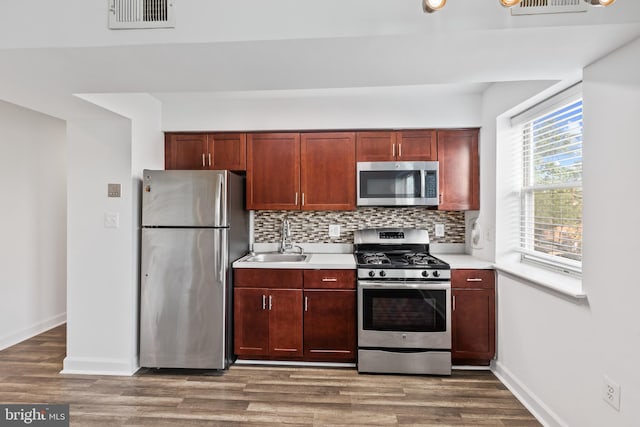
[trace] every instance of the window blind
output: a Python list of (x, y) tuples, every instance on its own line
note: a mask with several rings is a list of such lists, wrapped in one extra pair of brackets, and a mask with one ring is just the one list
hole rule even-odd
[(582, 131), (583, 125), (582, 102), (579, 91), (573, 89), (537, 105), (512, 120), (520, 130), (522, 149), (522, 169), (520, 235), (520, 249), (523, 261), (529, 261), (575, 274), (581, 272), (582, 250)]

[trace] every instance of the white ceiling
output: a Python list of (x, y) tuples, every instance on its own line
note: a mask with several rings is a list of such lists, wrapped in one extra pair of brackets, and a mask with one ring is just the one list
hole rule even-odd
[[(147, 30), (113, 31), (106, 29), (106, 7), (95, 2), (69, 0), (67, 5), (43, 0), (25, 0), (21, 2), (4, 2), (0, 25), (0, 98), (63, 119), (93, 114), (96, 110), (72, 94), (93, 93), (150, 93), (162, 100), (165, 94), (193, 93), (232, 94), (239, 96), (258, 96), (265, 91), (278, 91), (287, 96), (355, 90), (385, 91), (419, 87), (424, 91), (481, 92), (492, 82), (527, 80), (558, 80), (578, 75), (582, 68), (614, 49), (640, 36), (640, 1), (620, 0), (608, 8), (592, 8), (586, 13), (513, 17), (494, 0), (451, 0), (444, 9), (434, 14), (423, 14), (419, 0), (329, 0), (322, 2), (303, 0), (236, 0), (232, 2), (217, 0), (177, 2), (177, 24), (174, 30)], [(33, 17), (33, 3), (38, 3), (41, 13)], [(69, 20), (69, 10), (59, 10), (74, 6)]]

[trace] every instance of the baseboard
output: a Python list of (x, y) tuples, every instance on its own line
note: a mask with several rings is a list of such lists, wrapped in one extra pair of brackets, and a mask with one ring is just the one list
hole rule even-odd
[(533, 415), (536, 419), (546, 427), (568, 427), (568, 425), (554, 412), (534, 393), (527, 387), (505, 367), (500, 362), (496, 362), (492, 371), (494, 374), (514, 395)]
[(135, 374), (139, 369), (137, 362), (131, 361), (124, 361), (117, 359), (89, 358), (76, 358), (67, 356), (64, 360), (63, 365), (63, 370), (59, 373), (63, 374), (90, 375), (130, 376)]
[(45, 332), (66, 322), (67, 316), (66, 311), (50, 318), (37, 323), (29, 327), (2, 337), (0, 337), (0, 350), (3, 350), (42, 333)]

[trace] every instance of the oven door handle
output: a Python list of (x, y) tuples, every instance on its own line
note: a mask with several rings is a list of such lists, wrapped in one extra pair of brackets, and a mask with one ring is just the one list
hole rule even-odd
[(422, 282), (394, 282), (386, 281), (382, 282), (366, 281), (357, 281), (358, 287), (365, 289), (408, 289), (431, 290), (447, 290), (451, 288), (451, 284), (450, 281)]

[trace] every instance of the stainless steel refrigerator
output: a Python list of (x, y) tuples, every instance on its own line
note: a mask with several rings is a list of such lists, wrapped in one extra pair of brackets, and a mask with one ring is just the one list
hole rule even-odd
[(141, 367), (162, 368), (225, 369), (232, 361), (232, 276), (231, 262), (247, 253), (249, 242), (249, 223), (248, 212), (244, 210), (244, 177), (227, 171), (143, 170), (142, 205), (140, 337), (140, 363)]

